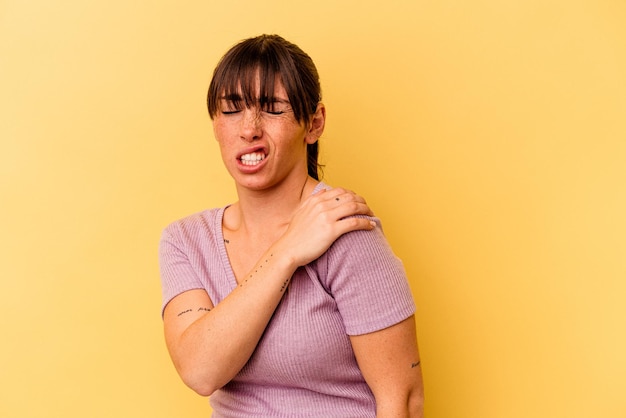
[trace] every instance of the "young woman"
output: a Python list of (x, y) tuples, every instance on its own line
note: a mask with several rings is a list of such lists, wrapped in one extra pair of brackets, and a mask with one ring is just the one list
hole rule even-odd
[(421, 417), (423, 400), (422, 378), (415, 331), (414, 304), (401, 262), (393, 254), (379, 226), (363, 198), (345, 189), (329, 187), (318, 179), (318, 140), (324, 129), (326, 113), (321, 97), (318, 73), (311, 59), (297, 46), (276, 35), (264, 35), (242, 41), (226, 53), (215, 70), (208, 94), (208, 107), (224, 164), (234, 180), (239, 201), (230, 205), (194, 214), (172, 224), (164, 230), (160, 247), (165, 338), (173, 363), (184, 382), (199, 394), (209, 396), (215, 417), (235, 416), (240, 417)]

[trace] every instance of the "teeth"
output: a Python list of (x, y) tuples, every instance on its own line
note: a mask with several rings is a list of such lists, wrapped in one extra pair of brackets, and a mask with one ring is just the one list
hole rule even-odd
[(241, 162), (245, 165), (255, 165), (257, 164), (265, 158), (265, 154), (260, 152), (254, 152), (256, 153), (251, 153), (242, 155), (240, 158)]

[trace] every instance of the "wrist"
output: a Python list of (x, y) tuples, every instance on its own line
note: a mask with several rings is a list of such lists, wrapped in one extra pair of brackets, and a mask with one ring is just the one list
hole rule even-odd
[(298, 260), (293, 251), (293, 247), (285, 243), (281, 240), (279, 240), (273, 244), (268, 251), (268, 253), (275, 261), (280, 269), (284, 269), (288, 272), (293, 273), (301, 264)]

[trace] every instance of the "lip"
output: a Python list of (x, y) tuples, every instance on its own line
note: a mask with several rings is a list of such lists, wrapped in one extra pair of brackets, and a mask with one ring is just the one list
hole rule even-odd
[(243, 155), (257, 152), (261, 152), (265, 154), (267, 156), (268, 152), (266, 147), (264, 146), (258, 145), (260, 146), (251, 147), (241, 150), (236, 156), (236, 160), (240, 160)]
[[(236, 159), (237, 166), (239, 171), (245, 174), (253, 174), (259, 171), (263, 168), (267, 161), (268, 152), (266, 147), (262, 146), (256, 146), (254, 147), (250, 147), (242, 150), (237, 154)], [(256, 153), (254, 152), (259, 152), (264, 153), (266, 157), (258, 164), (254, 165), (246, 165), (241, 162), (241, 156), (251, 153)]]

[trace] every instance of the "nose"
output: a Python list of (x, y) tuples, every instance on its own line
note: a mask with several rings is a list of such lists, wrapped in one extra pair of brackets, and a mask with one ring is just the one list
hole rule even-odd
[(241, 138), (247, 141), (252, 141), (258, 139), (262, 136), (262, 122), (259, 110), (254, 107), (249, 108), (244, 108), (243, 112), (243, 116), (241, 120), (240, 134)]

